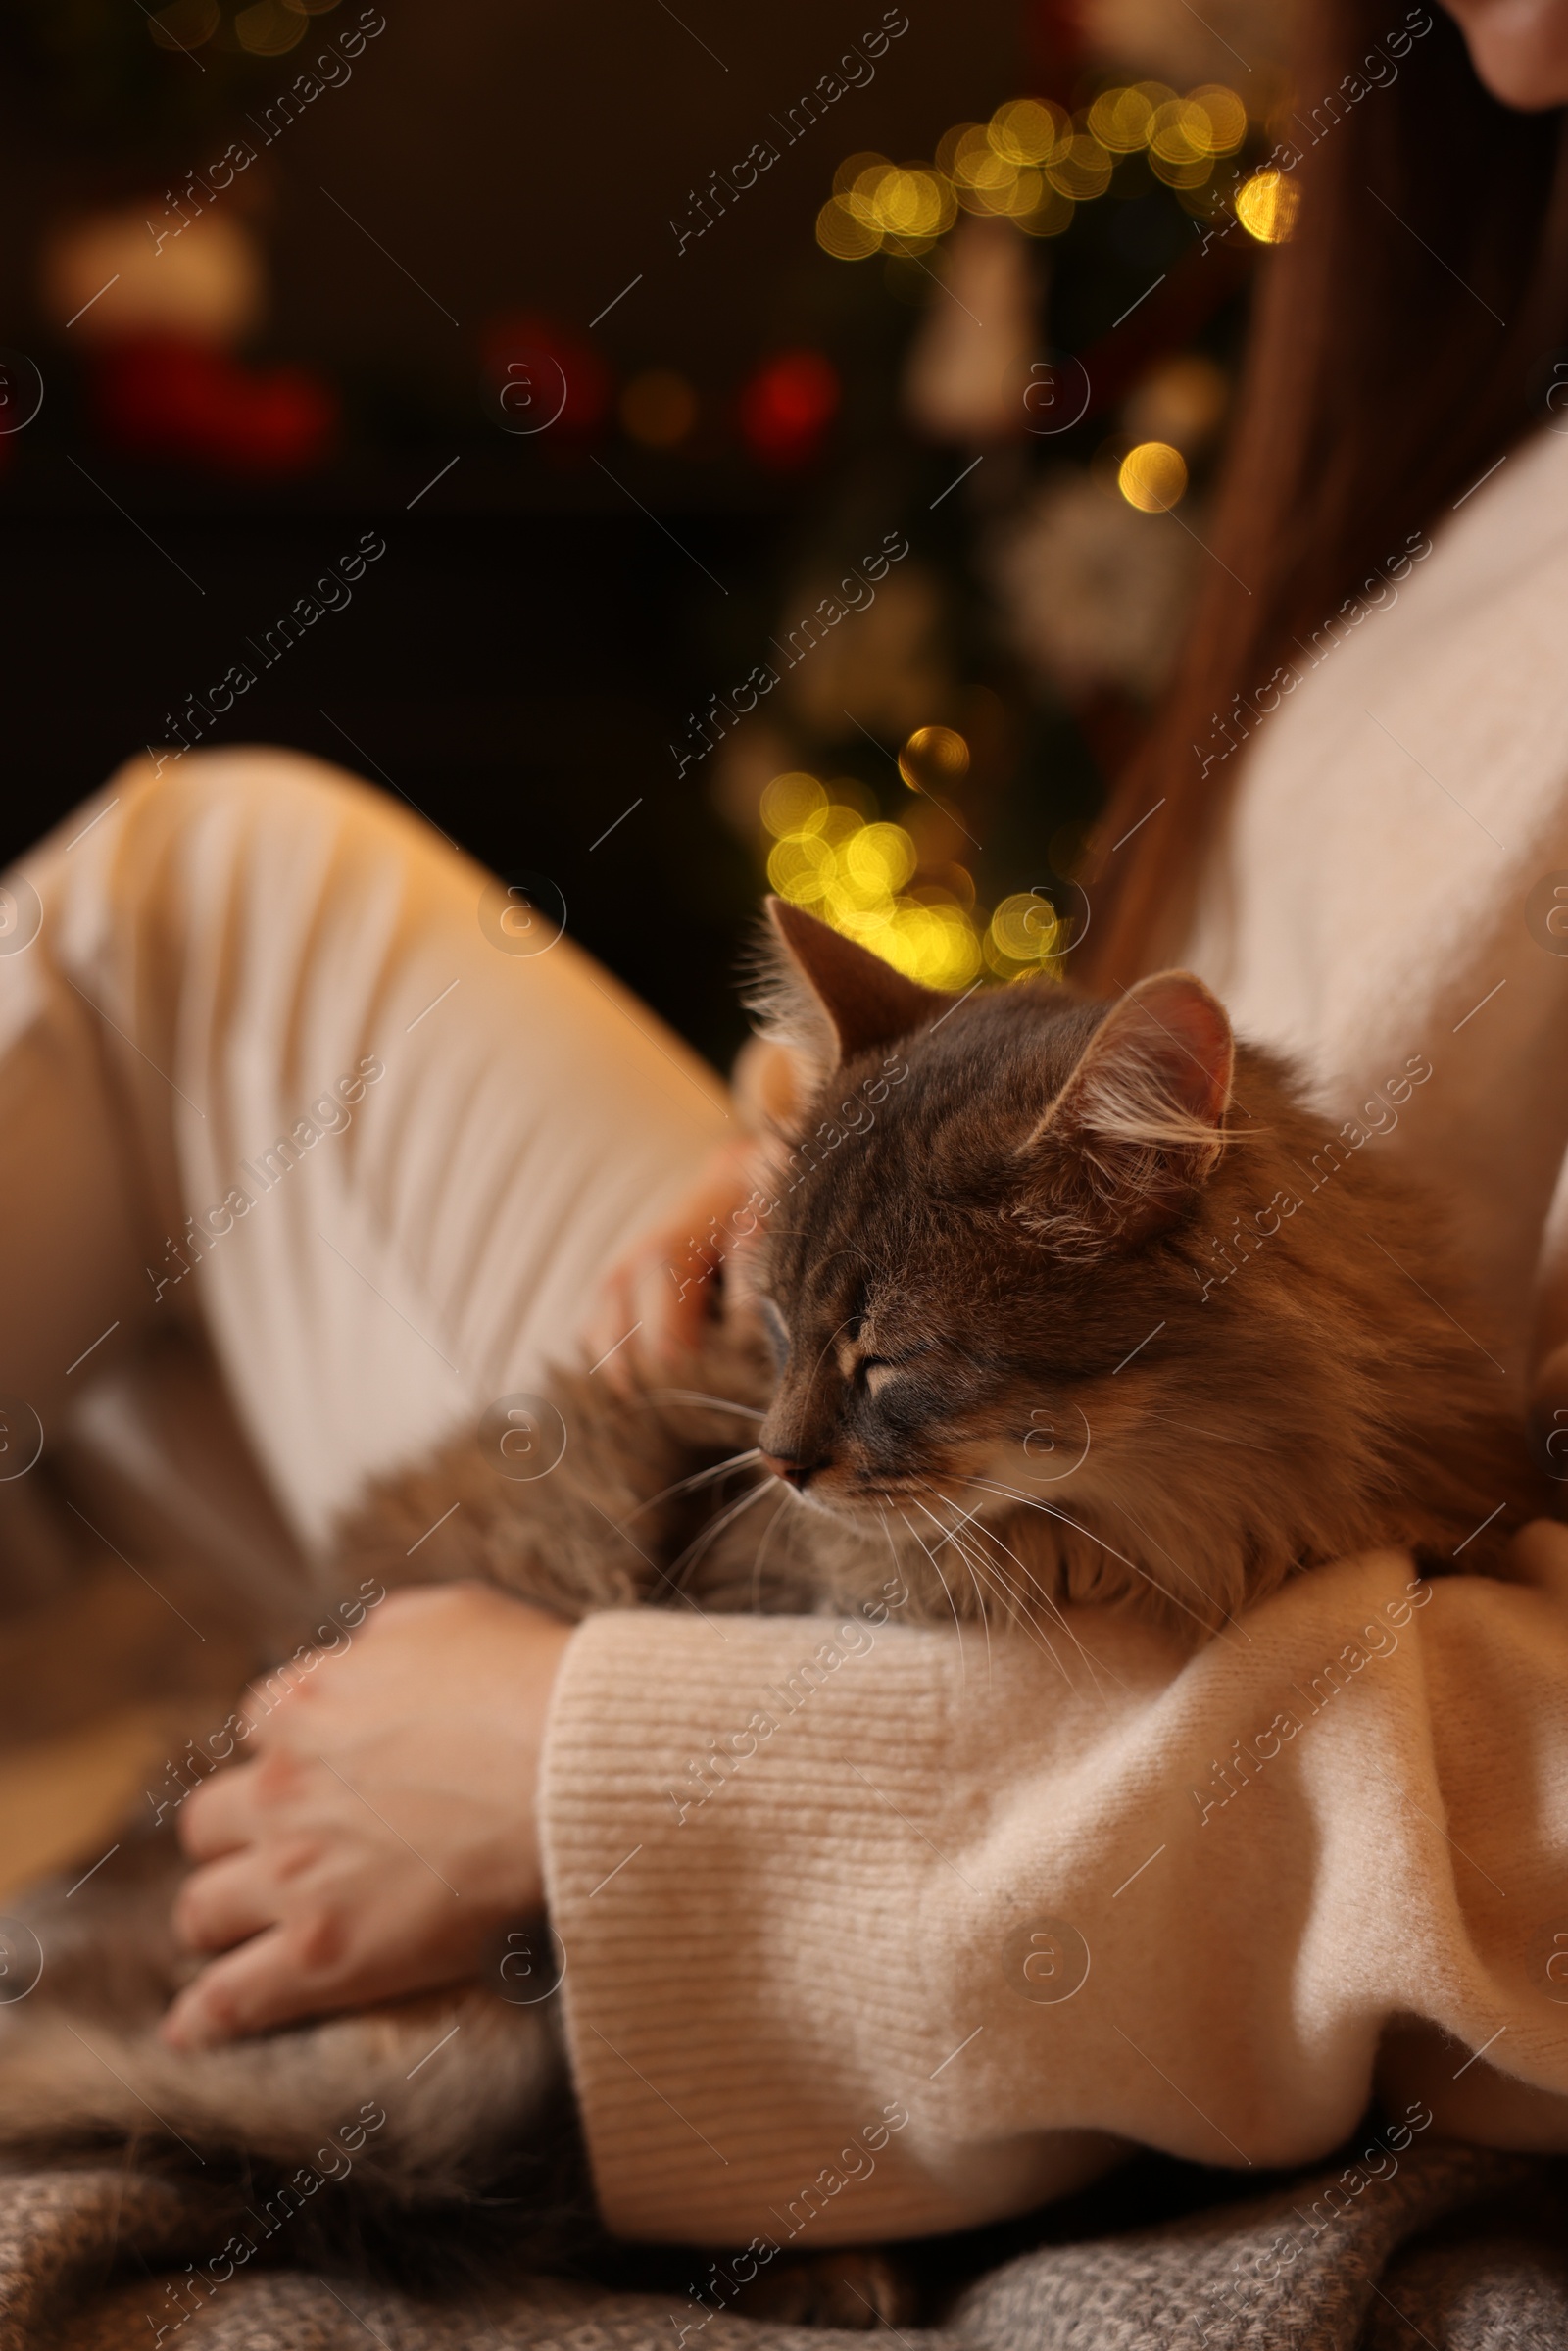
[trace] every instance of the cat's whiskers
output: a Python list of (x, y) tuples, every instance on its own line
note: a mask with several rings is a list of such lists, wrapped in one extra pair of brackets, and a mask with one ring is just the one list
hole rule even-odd
[[(984, 1592), (975, 1577), (972, 1566), (960, 1548), (958, 1552), (975, 1592), (978, 1608), (978, 1614), (986, 1643), (989, 1681), (992, 1673), (990, 1626)], [(901, 1519), (932, 1566), (944, 1588), (948, 1589), (940, 1567), (924, 1539), (905, 1513), (900, 1511)]]
[[(1014, 1592), (1004, 1573), (997, 1569), (982, 1551), (971, 1552), (957, 1527), (949, 1528), (923, 1501), (915, 1504), (943, 1532), (944, 1540), (952, 1542), (979, 1589), (980, 1575), (998, 1592), (1008, 1618), (1041, 1652), (1048, 1657), (1071, 1689), (1071, 1677), (1043, 1630), (1030, 1616), (1020, 1593)], [(934, 1486), (927, 1490), (936, 1493)]]
[(665, 1389), (651, 1392), (644, 1400), (645, 1404), (667, 1403), (683, 1403), (710, 1407), (760, 1423), (767, 1416), (763, 1410), (703, 1392), (680, 1389)]
[[(960, 1645), (960, 1664), (964, 1663), (962, 1647), (962, 1625), (954, 1596), (933, 1554), (927, 1551), (926, 1555), (930, 1560), (953, 1615)], [(879, 1519), (897, 1569), (902, 1579), (904, 1572), (888, 1523), (886, 1508), (879, 1508)]]
[[(941, 1532), (943, 1544), (951, 1543), (968, 1573), (977, 1594), (983, 1616), (990, 1616), (986, 1596), (986, 1586), (999, 1583), (983, 1554), (972, 1551), (956, 1529), (950, 1527), (923, 1502), (916, 1499), (915, 1505)], [(1010, 1620), (1017, 1622), (1016, 1612), (1011, 1604), (1012, 1596), (1003, 1582), (998, 1587), (1003, 1603)], [(928, 1550), (928, 1555), (936, 1565), (935, 1553)]]
[(959, 1482), (1006, 1495), (1028, 1507), (1038, 1509), (1077, 1532), (1141, 1577), (1154, 1592), (1193, 1618), (1206, 1636), (1212, 1633), (1212, 1624), (1187, 1605), (1170, 1588), (1137, 1562), (1118, 1551), (1101, 1537), (1057, 1507), (1024, 1492), (1007, 1486), (999, 1481), (963, 1480)]
[(761, 1480), (710, 1520), (668, 1569), (669, 1580), (678, 1585), (683, 1573), (689, 1565), (695, 1565), (702, 1554), (724, 1530), (750, 1506), (769, 1492), (775, 1481)]
[[(972, 1512), (962, 1517), (961, 1524), (994, 1544), (1012, 1561), (1025, 1581), (1038, 1595), (1041, 1605), (1049, 1611), (1081, 1656), (1098, 1688), (1100, 1664), (1082, 1642), (1057, 1599), (1039, 1580), (1024, 1560), (1009, 1547), (995, 1531)], [(958, 1505), (933, 1487), (931, 1491), (939, 1493), (939, 1498), (950, 1508), (956, 1510)], [(1119, 1687), (1126, 1687), (1121, 1678), (1105, 1667)]]
[[(1177, 1575), (1181, 1577), (1212, 1606), (1217, 1605), (1200, 1576), (1181, 1564), (1158, 1540), (1146, 1530), (1123, 1501), (1113, 1500), (1109, 1504), (1131, 1523), (1140, 1539), (1156, 1550)], [(1047, 1509), (1051, 1507), (1021, 1490), (1012, 1488), (1000, 1481), (964, 1481), (971, 1484), (987, 1483), (990, 1491), (1004, 1494), (1034, 1507)], [(1184, 1605), (1179, 1596), (1157, 1579), (1150, 1576), (1135, 1562), (1128, 1562), (1157, 1590), (1166, 1594), (1179, 1606)], [(1225, 1623), (1250, 1644), (1250, 1638), (1242, 1630), (1236, 1618), (1227, 1610), (1220, 1608), (1219, 1613), (1223, 1616)], [(1057, 1508), (1050, 1512), (1073, 1527), (1077, 1524)], [(1247, 1440), (1218, 1440), (1247, 1445)], [(1163, 1415), (1152, 1415), (1151, 1417), (1169, 1418)], [(1099, 1542), (1099, 1538), (1091, 1535), (1091, 1540)], [(1205, 1623), (1205, 1631), (1214, 1629)], [(1120, 1557), (1118, 1553), (1112, 1552), (1113, 1556)], [(1111, 1546), (1102, 1544), (1108, 1550)], [(1258, 1446), (1252, 1449), (1267, 1449)], [(975, 1520), (977, 1527), (982, 1522)], [(1187, 1425), (1177, 1422), (1177, 1426)], [(1089, 1533), (1086, 1528), (1082, 1532)]]
[(728, 1456), (723, 1460), (675, 1482), (635, 1507), (616, 1528), (622, 1533), (636, 1517), (676, 1495), (697, 1490), (706, 1485), (718, 1481), (735, 1470), (753, 1465), (761, 1458), (760, 1448), (753, 1447)]
[(779, 1480), (779, 1504), (765, 1528), (754, 1558), (752, 1578), (753, 1609), (755, 1613), (762, 1613), (761, 1600), (761, 1571), (767, 1548), (788, 1509), (789, 1503), (795, 1498), (792, 1490)]
[(969, 1530), (991, 1542), (1012, 1561), (1035, 1592), (1043, 1606), (1054, 1613), (1063, 1630), (1070, 1634), (1071, 1630), (1054, 1594), (1045, 1587), (1028, 1567), (978, 1515), (983, 1503), (970, 1512), (962, 1512), (961, 1506), (928, 1481), (926, 1490), (935, 1494), (945, 1506), (957, 1514), (957, 1526), (954, 1531), (956, 1539), (959, 1532)]

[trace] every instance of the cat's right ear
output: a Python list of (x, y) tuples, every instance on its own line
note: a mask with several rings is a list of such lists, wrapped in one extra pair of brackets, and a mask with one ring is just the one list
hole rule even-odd
[(760, 975), (748, 1001), (764, 1035), (807, 1055), (821, 1078), (861, 1053), (884, 1050), (931, 1023), (956, 1001), (906, 977), (883, 959), (792, 904), (772, 896), (765, 902), (766, 925), (760, 945)]
[(1160, 972), (1140, 982), (1103, 1015), (1063, 1087), (1019, 1151), (1029, 1172), (1021, 1217), (1045, 1237), (1081, 1249), (1132, 1246), (1174, 1222), (1189, 1209), (1223, 1153), (1234, 1062), (1234, 1038), (1225, 1008), (1202, 982), (1187, 971)]

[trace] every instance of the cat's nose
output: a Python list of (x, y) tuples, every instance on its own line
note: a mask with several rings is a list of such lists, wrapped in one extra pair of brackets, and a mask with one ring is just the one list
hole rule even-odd
[(774, 1454), (764, 1451), (760, 1455), (761, 1462), (769, 1472), (799, 1491), (803, 1491), (816, 1472), (828, 1465), (825, 1459), (808, 1460), (800, 1456)]

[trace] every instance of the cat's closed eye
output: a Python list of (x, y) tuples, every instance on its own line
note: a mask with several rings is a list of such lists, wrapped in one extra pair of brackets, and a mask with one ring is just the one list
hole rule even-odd
[(868, 1395), (874, 1397), (918, 1358), (931, 1352), (938, 1344), (933, 1338), (908, 1347), (897, 1356), (866, 1355), (859, 1358), (855, 1367), (855, 1377)]

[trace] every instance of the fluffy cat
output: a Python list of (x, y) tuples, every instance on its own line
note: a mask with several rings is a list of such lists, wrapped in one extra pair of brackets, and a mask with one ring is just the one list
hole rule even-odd
[[(706, 1340), (678, 1381), (562, 1373), (530, 1425), (549, 1452), (557, 1414), (565, 1450), (545, 1475), (517, 1477), (517, 1425), (502, 1414), (373, 1492), (342, 1532), (343, 1582), (483, 1578), (574, 1619), (593, 1609), (691, 1599), (706, 1609), (809, 1612), (876, 1598), (896, 1564), (906, 1622), (1022, 1621), (1048, 1639), (1061, 1601), (1116, 1602), (1152, 1611), (1200, 1640), (1292, 1574), (1372, 1545), (1408, 1545), (1426, 1568), (1487, 1569), (1509, 1530), (1541, 1507), (1517, 1401), (1485, 1350), (1430, 1204), (1375, 1149), (1332, 1139), (1277, 1057), (1234, 1040), (1223, 1007), (1192, 975), (1157, 974), (1109, 1006), (1041, 982), (951, 998), (921, 988), (801, 911), (774, 903), (766, 1019), (814, 1075), (799, 1128), (780, 1139)], [(569, 2098), (550, 2002), (514, 2006), (505, 1978), (201, 2054), (165, 2049), (152, 2029), (182, 1972), (166, 1921), (178, 1860), (167, 1839), (127, 1837), (121, 1853), (69, 1900), (57, 1886), (22, 1909), (45, 1955), (38, 1990), (0, 2012), (0, 2142), (17, 2159), (129, 2148), (136, 2160), (201, 2164), (214, 2183), (244, 2183), (252, 2207), (318, 2161), (345, 2117), (384, 2114), (288, 2246), (433, 2243), (485, 2202), (511, 2243), (560, 2217), (574, 2178)], [(416, 2065), (456, 2021), (465, 2030), (428, 2076)]]

